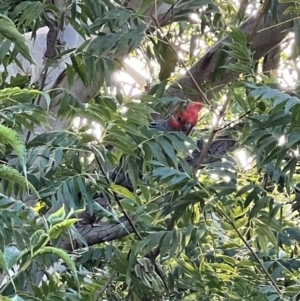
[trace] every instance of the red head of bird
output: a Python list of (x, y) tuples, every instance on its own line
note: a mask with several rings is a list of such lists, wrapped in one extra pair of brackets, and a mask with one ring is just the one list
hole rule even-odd
[(186, 133), (187, 134), (189, 134), (198, 121), (198, 114), (202, 108), (204, 104), (197, 102), (192, 102), (187, 105), (186, 108), (184, 108), (180, 110), (178, 109), (173, 112), (169, 119), (169, 125), (173, 130), (178, 131), (182, 131)]

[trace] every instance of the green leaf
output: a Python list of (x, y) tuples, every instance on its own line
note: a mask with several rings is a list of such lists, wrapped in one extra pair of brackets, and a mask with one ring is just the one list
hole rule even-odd
[(298, 143), (300, 141), (300, 137), (299, 133), (291, 133), (287, 136), (288, 144), (287, 142), (287, 147), (290, 148), (294, 147), (296, 143)]
[(64, 221), (51, 226), (48, 233), (51, 238), (56, 238), (67, 230), (77, 222), (81, 220), (77, 218), (70, 218), (66, 220), (64, 220)]
[(297, 127), (300, 128), (300, 103), (299, 103), (295, 105), (294, 106), (292, 112), (292, 125), (293, 127)]
[(247, 185), (242, 188), (237, 192), (236, 197), (240, 196), (249, 191), (250, 190), (254, 189), (254, 188), (257, 186), (253, 184), (249, 184)]
[(151, 152), (153, 155), (160, 163), (167, 164), (166, 160), (164, 156), (161, 151), (161, 149), (158, 144), (152, 141), (148, 141), (145, 146), (148, 146), (150, 148)]
[(4, 255), (7, 269), (9, 270), (9, 269), (13, 268), (13, 267), (16, 263), (22, 253), (18, 248), (16, 245), (11, 245), (7, 247), (6, 247), (4, 251)]
[(60, 209), (53, 213), (48, 217), (48, 221), (52, 224), (60, 223), (61, 222), (65, 219), (66, 215), (64, 203), (63, 205)]
[(4, 140), (1, 140), (5, 143), (10, 144), (17, 154), (24, 171), (25, 175), (26, 175), (25, 153), (25, 146), (23, 142), (17, 133), (13, 130), (7, 127), (0, 124), (0, 137)]
[(162, 148), (162, 149), (172, 161), (174, 167), (176, 167), (177, 163), (177, 158), (176, 154), (174, 150), (174, 147), (163, 137), (159, 137), (156, 139), (158, 143)]
[(139, 241), (138, 249), (140, 250), (144, 250), (144, 252), (146, 252), (150, 251), (155, 247), (159, 245), (163, 238), (168, 232), (169, 231), (160, 231), (149, 235), (140, 242)]
[(37, 191), (31, 183), (27, 181), (27, 179), (23, 176), (15, 169), (8, 165), (1, 165), (0, 168), (0, 178), (7, 180), (10, 183), (15, 183), (19, 184), (22, 188), (28, 188), (37, 195), (38, 198), (40, 198), (39, 194)]
[(133, 201), (135, 201), (135, 196), (126, 188), (119, 185), (113, 184), (112, 184), (109, 186), (111, 190), (122, 196), (127, 198)]
[(1, 35), (14, 43), (15, 45), (19, 50), (22, 55), (31, 63), (33, 63), (29, 50), (28, 46), (25, 39), (18, 31), (14, 23), (7, 17), (1, 14), (0, 15), (0, 35)]
[(129, 134), (131, 134), (135, 135), (139, 137), (146, 138), (144, 134), (143, 136), (143, 133), (141, 133), (140, 129), (138, 129), (136, 125), (132, 124), (132, 123), (121, 120), (119, 120), (114, 123), (119, 126), (123, 129)]
[(242, 217), (244, 218), (241, 218), (235, 221), (234, 223), (236, 228), (238, 229), (242, 228), (246, 226), (248, 222), (248, 218), (246, 217)]
[(0, 266), (3, 271), (7, 272), (8, 270), (6, 262), (5, 257), (2, 251), (0, 249)]
[(44, 247), (38, 250), (33, 254), (33, 258), (43, 254), (47, 254), (48, 253), (57, 255), (57, 256), (65, 262), (69, 269), (73, 272), (73, 276), (75, 279), (77, 283), (78, 290), (80, 290), (80, 285), (75, 264), (73, 260), (64, 250), (53, 247)]
[(257, 231), (257, 239), (259, 243), (260, 246), (265, 254), (268, 254), (268, 241), (266, 237), (263, 232)]
[(248, 112), (248, 106), (246, 102), (243, 97), (240, 94), (234, 93), (233, 92), (235, 99), (241, 107), (245, 113)]
[(142, 2), (138, 8), (136, 12), (136, 14), (140, 16), (141, 15), (143, 15), (153, 2), (152, 0), (142, 0)]
[(264, 196), (264, 197), (256, 199), (254, 202), (254, 206), (252, 207), (249, 215), (249, 219), (251, 219), (255, 217), (261, 212), (262, 212), (262, 209), (268, 207), (268, 205), (270, 201), (270, 197), (266, 196)]
[(240, 28), (234, 26), (230, 26), (230, 28), (232, 32), (227, 32), (230, 37), (236, 41), (237, 41), (242, 44), (247, 45), (248, 41), (247, 42), (247, 38), (244, 32), (242, 32)]
[(299, 99), (295, 97), (290, 97), (292, 98), (289, 98), (285, 106), (285, 114), (287, 114), (290, 110), (292, 108), (296, 105), (300, 103), (300, 100)]
[(246, 65), (238, 63), (231, 63), (233, 64), (224, 65), (226, 66), (222, 66), (219, 68), (223, 68), (238, 72), (242, 73), (251, 74), (252, 72), (252, 70)]
[(277, 240), (274, 234), (271, 230), (267, 225), (262, 225), (257, 228), (257, 231), (256, 231), (258, 235), (262, 235), (266, 237), (268, 241), (272, 243), (274, 247), (277, 247)]
[(178, 60), (177, 55), (173, 50), (173, 49), (166, 38), (167, 37), (162, 37), (164, 38), (158, 40), (157, 47), (155, 47), (155, 52), (159, 63), (161, 68), (159, 74), (159, 80), (162, 82), (170, 77), (172, 72), (174, 72), (176, 65)]
[[(161, 245), (160, 252), (160, 253), (162, 257), (166, 255), (166, 253), (168, 253), (170, 249), (170, 243), (172, 242), (172, 238), (174, 241), (176, 233), (175, 231), (168, 231), (164, 237), (164, 240), (161, 242), (160, 247)], [(178, 244), (177, 245), (178, 247)]]

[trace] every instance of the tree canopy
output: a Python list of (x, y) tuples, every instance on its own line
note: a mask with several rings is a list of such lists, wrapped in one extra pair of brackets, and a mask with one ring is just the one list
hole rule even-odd
[[(87, 301), (148, 300), (213, 300), (300, 300), (298, 244), (300, 240), (299, 218), (300, 202), (299, 150), (300, 135), (299, 60), (300, 43), (299, 2), (286, 0), (245, 1), (177, 0), (154, 1), (144, 0), (46, 0), (42, 1), (0, 0), (0, 264), (0, 294), (2, 300), (83, 300)], [(203, 106), (197, 125), (188, 136), (180, 131), (160, 131), (150, 126), (150, 121), (162, 119), (191, 102), (201, 102)]]

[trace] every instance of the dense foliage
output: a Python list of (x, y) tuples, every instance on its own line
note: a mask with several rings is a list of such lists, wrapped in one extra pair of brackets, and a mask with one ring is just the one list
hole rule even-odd
[[(121, 1), (67, 1), (63, 11), (48, 1), (13, 1), (1, 0), (0, 5), (0, 58), (3, 68), (0, 95), (0, 183), (0, 242), (1, 298), (17, 300), (207, 300), (296, 300), (300, 289), (298, 244), (300, 240), (299, 217), (300, 199), (298, 149), (300, 138), (300, 103), (297, 86), (284, 91), (273, 72), (262, 73), (261, 62), (255, 62), (249, 47), (253, 35), (245, 35), (238, 27), (247, 16), (247, 11), (233, 2), (184, 1), (170, 24), (153, 31), (144, 14), (153, 1), (142, 1), (137, 10), (128, 9)], [(37, 29), (45, 25), (49, 11), (58, 16), (58, 27), (68, 20), (87, 42), (73, 52), (69, 50), (46, 62), (45, 70), (64, 54), (70, 53), (72, 64), (67, 66), (68, 85), (73, 86), (77, 73), (86, 86), (98, 79), (99, 93), (86, 106), (72, 93), (56, 88), (43, 92), (43, 81), (30, 85), (29, 75), (17, 75), (6, 82), (8, 63), (18, 62), (18, 53), (31, 60), (29, 50), (21, 33), (32, 31), (34, 37)], [(188, 94), (200, 94), (205, 105), (198, 126), (189, 137), (179, 132), (162, 133), (149, 127), (149, 121), (157, 114), (163, 114), (188, 100), (168, 95), (168, 87), (178, 79), (180, 68), (192, 65), (204, 52), (199, 45), (206, 49), (225, 35), (232, 39), (225, 45), (212, 78), (195, 90), (178, 87)], [(156, 66), (150, 69), (153, 79), (139, 97), (127, 96), (111, 75), (122, 68), (122, 60), (129, 54)], [(197, 139), (210, 143), (225, 135), (236, 141), (235, 146), (208, 164), (200, 157), (194, 166), (187, 165), (186, 158), (197, 146)], [(57, 117), (67, 119), (71, 124), (75, 116), (88, 121), (63, 130), (47, 130), (29, 141), (27, 133), (46, 127), (53, 116), (51, 101), (57, 91), (62, 92)], [(239, 73), (238, 79), (215, 90), (220, 74), (226, 69)], [(290, 58), (283, 51), (277, 57), (287, 66), (292, 61), (298, 73), (297, 36)], [(270, 14), (276, 23), (276, 0), (269, 0), (265, 14)], [(89, 131), (93, 122), (101, 125), (97, 136)], [(198, 14), (199, 23), (190, 22), (190, 12)], [(123, 181), (114, 182), (116, 172), (123, 175)], [(41, 98), (46, 99), (47, 107), (38, 106)], [(245, 158), (239, 159), (238, 152), (242, 148)], [(288, 9), (298, 18), (298, 9)], [(9, 51), (12, 42), (16, 47)], [(295, 22), (295, 34), (299, 25)]]

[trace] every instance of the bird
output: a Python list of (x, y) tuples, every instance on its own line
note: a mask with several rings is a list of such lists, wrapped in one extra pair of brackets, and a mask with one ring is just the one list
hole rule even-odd
[(203, 108), (203, 104), (200, 102), (190, 102), (185, 107), (181, 108), (177, 108), (166, 118), (162, 120), (157, 121), (150, 123), (150, 128), (154, 128), (160, 131), (166, 132), (171, 131), (180, 131), (188, 135), (189, 135), (191, 131), (198, 122), (198, 115), (202, 108)]

